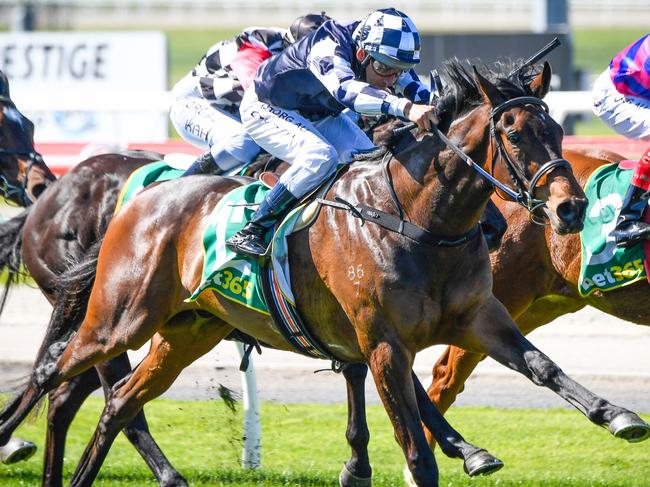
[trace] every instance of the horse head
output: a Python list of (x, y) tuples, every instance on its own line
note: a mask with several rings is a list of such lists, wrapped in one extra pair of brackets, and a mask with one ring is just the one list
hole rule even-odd
[[(560, 125), (549, 116), (547, 107), (541, 99), (548, 93), (551, 79), (551, 69), (549, 63), (544, 63), (543, 69), (537, 73), (529, 74), (517, 71), (518, 81), (498, 80), (495, 84), (485, 78), (474, 67), (474, 77), (483, 97), (485, 104), (491, 108), (489, 123), (491, 135), (491, 170), (500, 181), (510, 179), (531, 213), (534, 220), (540, 222), (547, 217), (553, 229), (560, 234), (576, 233), (582, 229), (587, 201), (580, 185), (574, 176), (568, 162), (562, 158), (562, 143), (563, 131)], [(508, 96), (509, 88), (508, 84), (517, 85), (525, 89), (526, 94), (517, 94), (513, 97)]]
[(42, 193), (49, 184), (56, 179), (34, 147), (33, 135), (34, 131), (34, 124), (18, 110), (10, 97), (8, 78), (0, 71), (0, 190), (5, 198), (21, 206), (28, 206)]

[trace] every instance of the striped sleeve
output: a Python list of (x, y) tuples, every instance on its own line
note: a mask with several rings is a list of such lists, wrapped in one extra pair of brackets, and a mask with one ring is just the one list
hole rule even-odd
[(355, 76), (350, 61), (338, 44), (332, 38), (325, 38), (315, 43), (308, 56), (308, 65), (311, 72), (325, 87), (336, 100), (346, 107), (358, 113), (371, 116), (387, 114), (404, 118), (404, 109), (408, 103), (407, 99), (395, 96), (385, 91), (374, 88), (367, 83), (355, 80)]

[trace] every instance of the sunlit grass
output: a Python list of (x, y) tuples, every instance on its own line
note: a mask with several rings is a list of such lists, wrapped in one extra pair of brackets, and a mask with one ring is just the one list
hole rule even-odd
[[(170, 460), (193, 485), (272, 486), (334, 486), (342, 463), (350, 455), (344, 436), (346, 419), (346, 405), (287, 405), (268, 403), (262, 404), (262, 468), (254, 473), (239, 468), (241, 441), (241, 412), (233, 413), (219, 401), (183, 402), (158, 399), (146, 407), (151, 430)], [(630, 444), (613, 438), (605, 430), (595, 427), (574, 410), (503, 410), (488, 408), (462, 407), (451, 410), (447, 417), (469, 441), (486, 448), (505, 462), (505, 468), (492, 476), (470, 480), (462, 471), (462, 461), (449, 459), (436, 451), (440, 469), (440, 485), (509, 486), (646, 486), (650, 475), (650, 443)], [(392, 428), (383, 409), (372, 405), (367, 409), (371, 433), (370, 456), (374, 471), (374, 486), (401, 485), (402, 453), (394, 440)], [(127, 486), (154, 484), (152, 476), (131, 446), (120, 436), (108, 457), (96, 485)], [(103, 402), (97, 398), (91, 398), (78, 417), (70, 434), (66, 455), (66, 474), (68, 478), (94, 428)], [(39, 480), (41, 459), (34, 458), (27, 462), (9, 467), (0, 465), (0, 486), (35, 485)], [(42, 416), (36, 423), (21, 427), (19, 434), (42, 444), (44, 422)]]

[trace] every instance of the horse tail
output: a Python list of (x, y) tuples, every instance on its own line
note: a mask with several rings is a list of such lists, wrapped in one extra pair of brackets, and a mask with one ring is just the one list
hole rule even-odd
[(6, 272), (6, 279), (3, 292), (0, 297), (0, 314), (2, 313), (10, 290), (13, 284), (17, 283), (20, 277), (24, 277), (27, 273), (23, 270), (22, 235), (22, 231), (31, 207), (28, 207), (18, 215), (0, 224), (0, 272)]
[(60, 337), (66, 331), (76, 332), (85, 315), (88, 302), (96, 274), (99, 252), (103, 239), (103, 235), (89, 247), (81, 259), (76, 262), (71, 262), (69, 266), (55, 281), (56, 291), (56, 297), (51, 324), (53, 328), (48, 332)]
[[(90, 246), (79, 261), (69, 260), (67, 269), (54, 281), (56, 299), (53, 304), (54, 308), (44, 337), (36, 357), (34, 369), (26, 379), (19, 392), (4, 409), (0, 416), (0, 422), (3, 415), (12, 414), (12, 410), (19, 404), (29, 385), (33, 381), (35, 370), (46, 370), (48, 365), (56, 364), (67, 345), (78, 329), (85, 315), (88, 299), (95, 279), (97, 262), (102, 239), (101, 238)], [(35, 411), (41, 406), (42, 398), (34, 405)], [(43, 376), (39, 380), (47, 380), (49, 376)]]

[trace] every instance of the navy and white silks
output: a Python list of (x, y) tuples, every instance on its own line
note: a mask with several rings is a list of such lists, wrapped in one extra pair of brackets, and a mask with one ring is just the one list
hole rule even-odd
[(387, 114), (404, 118), (404, 110), (409, 101), (428, 103), (429, 91), (412, 69), (399, 76), (393, 88), (399, 96), (377, 89), (362, 81), (365, 69), (356, 58), (356, 48), (352, 34), (358, 22), (344, 26), (331, 20), (326, 22), (317, 30), (263, 63), (258, 69), (253, 88), (246, 90), (240, 109), (242, 123), (247, 131), (257, 143), (268, 152), (290, 163), (292, 167), (279, 178), (294, 197), (300, 198), (312, 190), (333, 173), (339, 161), (350, 162), (355, 152), (372, 149), (374, 145), (351, 118), (341, 113), (346, 109), (364, 115)]

